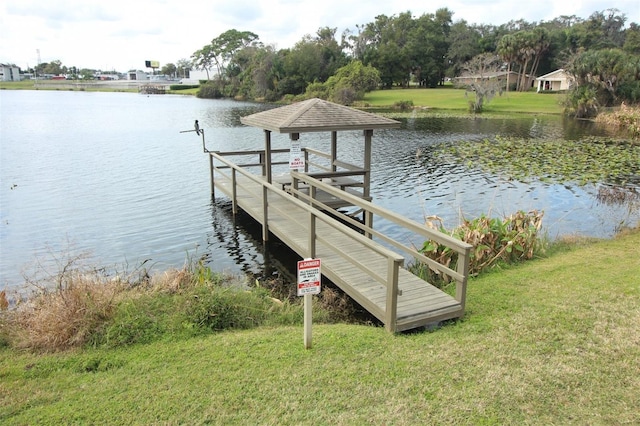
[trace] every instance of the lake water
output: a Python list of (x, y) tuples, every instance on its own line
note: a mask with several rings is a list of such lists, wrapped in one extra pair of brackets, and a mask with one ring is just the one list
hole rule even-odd
[[(203, 258), (214, 270), (268, 274), (287, 263), (287, 251), (276, 243), (262, 247), (259, 227), (242, 215), (233, 220), (227, 200), (210, 200), (208, 158), (202, 151), (201, 140), (193, 133), (179, 133), (191, 129), (195, 118), (206, 131), (208, 148), (223, 150), (259, 149), (263, 147), (263, 130), (240, 125), (239, 118), (271, 106), (225, 100), (204, 100), (188, 96), (56, 91), (1, 91), (0, 96), (1, 113), (0, 166), (0, 288), (18, 286), (38, 263), (51, 272), (69, 256), (88, 252), (92, 264), (131, 271), (146, 260), (145, 266), (157, 273), (172, 267), (181, 267), (189, 259)], [(489, 212), (497, 216), (520, 210), (545, 210), (544, 231), (552, 238), (570, 233), (608, 238), (628, 212), (624, 209), (599, 205), (596, 201), (597, 188), (533, 183), (505, 182), (495, 176), (436, 162), (431, 155), (431, 146), (441, 141), (478, 140), (495, 136), (580, 138), (584, 134), (602, 133), (589, 122), (566, 121), (558, 117), (525, 116), (521, 118), (500, 120), (440, 118), (404, 120), (401, 130), (374, 131), (372, 187), (374, 202), (420, 222), (428, 215), (440, 215), (448, 227), (457, 225), (460, 215), (470, 218)], [(361, 132), (338, 132), (339, 151), (360, 160), (363, 148)], [(329, 150), (329, 134), (302, 134), (302, 145)], [(273, 135), (273, 148), (287, 147), (289, 142), (285, 135)], [(393, 234), (393, 227), (380, 221), (376, 226)]]

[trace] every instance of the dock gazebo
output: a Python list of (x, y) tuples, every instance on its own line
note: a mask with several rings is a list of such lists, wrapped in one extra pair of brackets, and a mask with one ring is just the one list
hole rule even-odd
[[(354, 187), (362, 187), (361, 197), (370, 201), (371, 167), (372, 140), (373, 130), (399, 128), (401, 123), (395, 120), (316, 98), (257, 113), (241, 118), (241, 123), (263, 129), (265, 134), (264, 176), (269, 183), (274, 183), (271, 160), (271, 133), (289, 134), (291, 141), (299, 141), (301, 133), (318, 132), (331, 132), (331, 143), (330, 154), (308, 148), (304, 149), (305, 161), (304, 172), (312, 177), (330, 182), (344, 190), (349, 190)], [(361, 166), (346, 163), (338, 158), (338, 131), (352, 131), (362, 129), (364, 140), (364, 154)], [(311, 155), (328, 159), (328, 165), (309, 161)], [(276, 179), (276, 183), (286, 185), (291, 182), (291, 177), (284, 176)], [(311, 173), (310, 167), (315, 167), (319, 172)]]

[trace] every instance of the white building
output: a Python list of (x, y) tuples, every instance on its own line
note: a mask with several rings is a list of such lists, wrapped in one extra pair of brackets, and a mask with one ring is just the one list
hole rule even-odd
[(16, 66), (4, 64), (0, 64), (0, 81), (21, 81), (20, 73), (20, 69)]
[(537, 92), (548, 91), (564, 91), (571, 88), (575, 81), (574, 77), (563, 69), (560, 69), (536, 78), (537, 86)]
[(144, 72), (139, 70), (132, 70), (127, 73), (127, 79), (129, 80), (144, 81), (148, 81), (148, 77), (147, 73)]

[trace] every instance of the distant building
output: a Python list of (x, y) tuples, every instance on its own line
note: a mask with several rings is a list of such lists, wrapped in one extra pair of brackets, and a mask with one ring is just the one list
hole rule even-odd
[(127, 73), (127, 79), (130, 80), (147, 81), (148, 77), (147, 73), (144, 72), (139, 70), (132, 70)]
[(571, 88), (575, 81), (574, 77), (563, 69), (560, 69), (536, 78), (537, 88), (537, 92), (550, 91), (563, 91), (568, 90)]
[[(202, 80), (210, 80), (213, 78), (208, 78), (206, 71), (202, 70), (191, 70), (189, 73), (189, 77), (181, 80), (182, 84), (198, 84)], [(214, 76), (214, 71), (209, 72), (210, 77)]]
[(0, 64), (0, 81), (19, 81), (21, 80), (19, 67), (11, 65), (4, 64)]

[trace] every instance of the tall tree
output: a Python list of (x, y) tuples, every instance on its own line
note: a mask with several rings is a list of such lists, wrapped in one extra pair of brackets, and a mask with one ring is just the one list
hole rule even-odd
[(462, 72), (462, 68), (465, 63), (475, 56), (481, 53), (479, 41), (480, 39), (480, 34), (467, 24), (465, 20), (455, 21), (451, 26), (448, 38), (448, 42), (447, 63), (448, 67), (446, 73), (450, 77), (458, 76)]
[(465, 93), (468, 97), (469, 92), (473, 94), (473, 99), (469, 101), (469, 108), (471, 112), (477, 113), (481, 113), (485, 105), (493, 99), (497, 95), (502, 95), (502, 83), (495, 76), (496, 72), (500, 70), (502, 62), (499, 56), (493, 53), (485, 52), (473, 58), (464, 65), (464, 71), (463, 76), (469, 77)]
[(508, 34), (502, 37), (498, 43), (497, 52), (500, 56), (507, 64), (507, 80), (506, 89), (507, 93), (509, 90), (510, 72), (511, 74), (513, 62), (517, 61), (518, 55), (518, 48), (517, 39), (514, 35)]
[(183, 59), (179, 59), (176, 63), (177, 72), (183, 77), (181, 78), (186, 78), (188, 73), (191, 69), (191, 63), (188, 59), (182, 58)]

